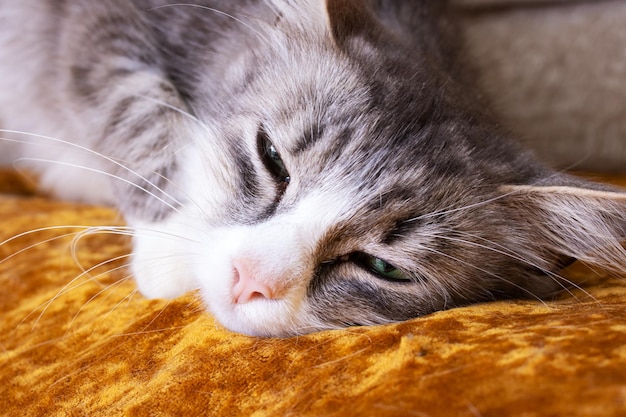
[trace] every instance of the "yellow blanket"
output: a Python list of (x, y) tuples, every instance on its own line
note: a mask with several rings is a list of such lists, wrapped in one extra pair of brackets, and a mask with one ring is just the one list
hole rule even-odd
[(172, 301), (146, 300), (138, 294), (124, 267), (129, 249), (128, 237), (103, 233), (81, 235), (87, 225), (121, 225), (119, 217), (113, 210), (58, 202), (39, 196), (14, 194), (24, 190), (10, 173), (0, 175), (0, 188), (15, 193), (0, 195), (0, 307), (0, 412), (10, 416), (105, 415), (156, 416), (166, 415), (277, 416), (626, 416), (626, 286), (622, 280), (576, 267), (569, 273), (589, 280), (585, 287), (548, 302), (518, 301), (492, 303), (445, 311), (400, 324), (333, 331), (286, 339), (251, 338), (225, 331), (206, 313), (194, 293)]

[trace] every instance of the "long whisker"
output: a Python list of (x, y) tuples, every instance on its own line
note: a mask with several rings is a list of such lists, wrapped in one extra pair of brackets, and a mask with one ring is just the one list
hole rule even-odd
[[(564, 290), (578, 301), (578, 297), (571, 291), (569, 287), (562, 284), (562, 281), (566, 281), (574, 288), (583, 292), (586, 296), (595, 301), (599, 302), (594, 296), (577, 284), (556, 273), (545, 269), (519, 254), (512, 252), (507, 248), (492, 241), (476, 235), (465, 233), (467, 236), (479, 239), (495, 246), (503, 249), (502, 251), (491, 246), (482, 244), (468, 240), (457, 238), (443, 234), (431, 236), (484, 249), (498, 253), (516, 260), (529, 266), (538, 269), (551, 278)], [(502, 280), (508, 283), (513, 284), (510, 280), (505, 280), (501, 277), (491, 273), (490, 275)], [(485, 270), (476, 267), (470, 264), (466, 263), (467, 265), (485, 272)], [(537, 297), (533, 293), (533, 299)], [(456, 259), (453, 257), (449, 256), (450, 259)], [(516, 287), (522, 289), (517, 284)], [(435, 252), (440, 255), (443, 253)], [(428, 250), (433, 250), (426, 248)]]
[(132, 96), (154, 103), (178, 113), (188, 118), (199, 125), (199, 126), (208, 131), (210, 131), (209, 127), (204, 123), (198, 119), (195, 115), (181, 108), (174, 106), (166, 101), (162, 100), (142, 94), (136, 93)]
[(470, 204), (460, 207), (449, 209), (443, 209), (439, 211), (436, 211), (421, 215), (408, 220), (406, 221), (420, 221), (426, 219), (435, 217), (442, 216), (453, 213), (472, 209), (483, 206), (502, 199), (506, 197), (508, 194), (503, 194), (492, 198), (486, 199), (476, 203)]
[(509, 284), (527, 294), (538, 301), (547, 306), (546, 302), (529, 290), (512, 281), (508, 280), (485, 269), (473, 264), (466, 261), (461, 260), (450, 255), (437, 250), (433, 248), (425, 247), (423, 248), (430, 252), (434, 253), (438, 255), (461, 263), (473, 269), (477, 270), (486, 274), (487, 275), (503, 281)]
[[(40, 245), (62, 239), (71, 236), (75, 235), (80, 232), (71, 232), (73, 233), (68, 233), (56, 236), (43, 240), (39, 241), (12, 253), (6, 256), (0, 260), (0, 264), (1, 264), (23, 253), (35, 248)], [(1, 243), (0, 244), (1, 247), (7, 241), (13, 240), (13, 238)], [(49, 229), (39, 229), (32, 232), (35, 232), (45, 230)], [(25, 236), (27, 234), (22, 232), (21, 236)], [(61, 228), (66, 228), (64, 227), (58, 227)]]
[(125, 236), (128, 237), (133, 237), (135, 234), (135, 229), (127, 226), (92, 226), (76, 233), (70, 245), (72, 257), (76, 265), (78, 266), (82, 273), (88, 274), (89, 272), (82, 264), (78, 256), (78, 246), (83, 237), (101, 234)]
[[(98, 277), (110, 272), (126, 268), (128, 263), (108, 270), (94, 277), (90, 275), (96, 269), (108, 264), (124, 259), (129, 259), (132, 255), (126, 254), (105, 260), (87, 269), (83, 267), (77, 255), (77, 246), (81, 239), (89, 235), (102, 234), (113, 234), (125, 236), (133, 236), (137, 233), (138, 229), (125, 226), (98, 226), (76, 225), (62, 225), (60, 226), (52, 226), (26, 231), (11, 237), (0, 242), (0, 246), (5, 245), (17, 239), (37, 233), (58, 230), (65, 230), (69, 228), (73, 228), (84, 229), (78, 231), (57, 236), (38, 242), (11, 254), (0, 261), (0, 263), (5, 261), (43, 243), (73, 236), (71, 247), (72, 255), (76, 264), (83, 271), (67, 283), (51, 298), (37, 307), (21, 321), (23, 323), (31, 314), (40, 309), (42, 309), (38, 317), (33, 324), (33, 328), (35, 328), (51, 304), (61, 296), (83, 285), (88, 282), (96, 282)], [(148, 232), (177, 239), (192, 240), (186, 237), (150, 228), (140, 228), (139, 232)], [(86, 276), (90, 277), (88, 281), (76, 284), (78, 280)]]
[[(92, 271), (109, 263), (128, 258), (132, 255), (127, 254), (106, 260), (95, 265), (83, 273), (79, 274), (67, 283), (52, 297), (32, 310), (21, 322), (22, 323), (32, 315), (36, 311), (41, 308), (42, 309), (32, 326), (33, 330), (37, 326), (43, 316), (53, 302), (63, 295), (68, 293), (73, 290), (93, 281), (89, 279), (83, 282), (74, 285), (77, 281), (86, 276)], [(124, 266), (116, 267), (108, 272), (121, 269), (128, 265), (122, 265)], [(97, 276), (103, 275), (101, 274)]]
[[(181, 108), (174, 106), (167, 102), (156, 98), (141, 94), (134, 94), (134, 96), (161, 106), (174, 111), (188, 118), (196, 124), (210, 136), (214, 136), (214, 133), (207, 124), (203, 122), (191, 113)], [(194, 197), (187, 192), (184, 192), (184, 196), (201, 212), (205, 210), (196, 202)], [(171, 180), (160, 173), (153, 173), (170, 184), (174, 185), (178, 191), (183, 191), (180, 187), (173, 183)], [(171, 155), (175, 155), (181, 151), (190, 144), (185, 144)], [(173, 200), (178, 204), (182, 205), (179, 201)], [(168, 195), (168, 197), (172, 197)]]
[[(466, 205), (461, 207), (453, 208), (444, 208), (441, 210), (428, 213), (416, 217), (406, 221), (420, 221), (424, 219), (441, 216), (457, 212), (471, 209), (483, 206), (494, 202), (515, 194), (515, 190), (513, 188), (511, 191), (505, 192), (500, 192), (500, 194), (494, 197), (490, 198), (471, 204)], [(556, 172), (546, 178), (545, 180), (548, 180), (553, 177), (556, 177), (560, 174)]]
[(218, 9), (207, 6), (195, 4), (187, 3), (175, 3), (173, 4), (169, 4), (153, 7), (148, 9), (149, 11), (172, 7), (192, 7), (210, 11), (217, 14), (224, 16), (233, 20), (241, 24), (253, 32), (258, 38), (264, 42), (269, 45), (270, 41), (262, 35), (263, 34), (249, 24), (239, 18), (235, 16), (225, 12)]
[[(22, 135), (42, 139), (56, 143), (66, 145), (96, 156), (119, 167), (129, 173), (144, 181), (159, 192), (165, 195), (181, 207), (182, 203), (145, 177), (136, 171), (114, 159), (101, 153), (87, 147), (68, 141), (44, 135), (15, 130), (4, 129), (0, 129), (0, 132)], [(144, 188), (137, 185), (132, 182), (99, 170), (76, 165), (75, 167), (88, 170), (99, 173), (106, 174), (115, 178), (123, 181), (143, 191), (148, 192)], [(160, 198), (149, 192), (150, 195), (155, 197), (172, 209), (171, 204), (165, 202)], [(23, 140), (21, 143), (32, 145), (37, 145), (37, 143)], [(18, 142), (14, 139), (1, 137), (0, 140), (4, 140), (14, 142)], [(54, 162), (60, 164), (60, 161), (52, 161), (43, 159), (41, 162)], [(24, 160), (29, 158), (20, 158)], [(38, 160), (34, 158), (30, 160)], [(70, 166), (71, 164), (66, 164)]]
[[(103, 288), (87, 300), (76, 312), (70, 321), (67, 326), (66, 335), (69, 332), (73, 324), (77, 319), (81, 312), (92, 302), (102, 294), (121, 285), (125, 282), (125, 279), (121, 279), (107, 286), (103, 286)], [(111, 269), (98, 275), (98, 277), (127, 267), (128, 264)]]
[[(120, 306), (121, 306), (124, 301), (126, 301), (127, 305), (131, 302), (134, 296), (139, 293), (138, 289), (135, 288), (123, 297), (113, 306), (109, 309), (109, 311), (102, 317), (109, 317), (107, 316), (111, 314)], [(119, 282), (123, 282), (127, 280), (133, 278), (129, 275), (125, 276), (127, 277), (122, 278)]]
[[(127, 184), (132, 186), (149, 195), (165, 205), (169, 208), (178, 213), (179, 209), (154, 193), (139, 185), (129, 180), (111, 173), (82, 165), (61, 161), (41, 158), (23, 157), (18, 159), (15, 161), (29, 161), (47, 163), (77, 168), (87, 171), (96, 173), (113, 178)], [(180, 204), (177, 200), (166, 193), (162, 192), (177, 203)], [(160, 190), (158, 187), (154, 187)]]
[[(126, 227), (110, 226), (102, 226), (80, 225), (59, 225), (55, 226), (49, 226), (33, 229), (19, 233), (10, 237), (5, 239), (4, 241), (0, 241), (0, 247), (18, 239), (24, 237), (34, 234), (43, 232), (59, 230), (70, 229), (81, 229), (81, 230), (93, 228), (98, 229), (123, 229)], [(80, 232), (72, 232), (58, 237), (58, 238), (70, 236)], [(6, 259), (15, 255), (13, 254), (5, 258)]]

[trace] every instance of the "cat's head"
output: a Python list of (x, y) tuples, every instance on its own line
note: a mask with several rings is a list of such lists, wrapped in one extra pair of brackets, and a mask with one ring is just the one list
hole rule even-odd
[(549, 171), (482, 117), (475, 107), (468, 103), (462, 90), (427, 49), (413, 51), (378, 25), (369, 12), (356, 6), (356, 1), (327, 0), (325, 4), (310, 1), (299, 19), (294, 6), (277, 1), (282, 16), (274, 26), (260, 33), (259, 50), (244, 57), (225, 82), (227, 94), (219, 102), (194, 109), (207, 126), (197, 127), (194, 144), (185, 151), (186, 216), (195, 231), (189, 246), (189, 264), (193, 266), (200, 289), (211, 311), (230, 329), (256, 335), (288, 335), (328, 328), (403, 320), (456, 305), (513, 296), (546, 297), (567, 285), (558, 275), (560, 269), (574, 259), (625, 266), (618, 240), (624, 237), (626, 196)]

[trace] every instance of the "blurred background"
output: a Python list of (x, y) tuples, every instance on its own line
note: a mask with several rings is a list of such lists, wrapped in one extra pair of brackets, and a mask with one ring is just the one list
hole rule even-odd
[(453, 0), (453, 10), (460, 17), (462, 33), (466, 43), (461, 49), (461, 56), (468, 71), (474, 71), (473, 78), (489, 103), (492, 111), (505, 126), (535, 150), (540, 158), (558, 168), (600, 172), (626, 172), (626, 0)]

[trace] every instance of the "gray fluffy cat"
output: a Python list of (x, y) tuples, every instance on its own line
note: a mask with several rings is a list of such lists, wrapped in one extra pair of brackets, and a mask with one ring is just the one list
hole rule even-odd
[(506, 297), (547, 297), (568, 286), (558, 272), (574, 259), (626, 271), (626, 255), (619, 243), (626, 235), (626, 195), (555, 172), (543, 166), (491, 122), (455, 67), (456, 29), (443, 15), (446, 2), (391, 0), (194, 0), (181, 5), (165, 0), (0, 0), (0, 118), (3, 123), (2, 159), (39, 172), (42, 186), (62, 198), (117, 205), (135, 231), (132, 270), (141, 293), (149, 297), (174, 297), (198, 287), (210, 311), (229, 329), (255, 335), (293, 335), (329, 328), (399, 321), (449, 307)]

